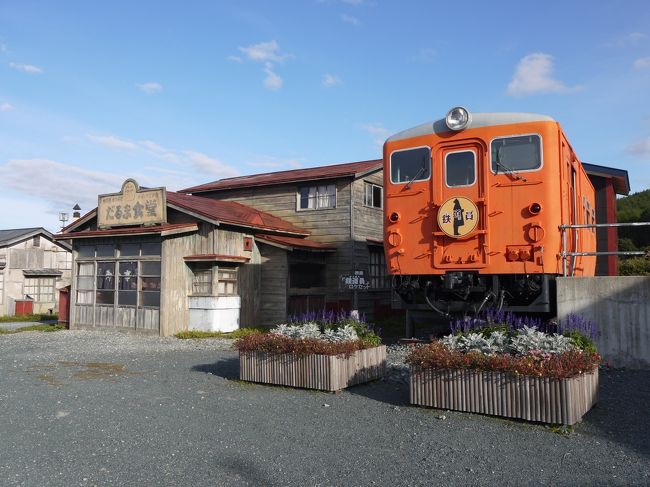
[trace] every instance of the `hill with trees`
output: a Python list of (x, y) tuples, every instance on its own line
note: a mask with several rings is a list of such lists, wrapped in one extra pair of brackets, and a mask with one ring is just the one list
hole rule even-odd
[[(648, 189), (617, 200), (617, 219), (619, 223), (640, 222), (650, 222), (650, 189)], [(618, 229), (619, 241), (619, 250), (624, 251), (630, 251), (641, 250), (650, 251), (650, 226), (645, 226), (641, 227), (621, 227)], [(636, 258), (629, 258), (619, 257), (619, 275), (650, 275), (650, 260), (644, 257)]]

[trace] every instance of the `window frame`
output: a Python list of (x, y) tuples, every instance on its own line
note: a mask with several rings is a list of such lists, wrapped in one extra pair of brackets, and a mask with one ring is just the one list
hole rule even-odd
[[(405, 185), (411, 183), (428, 181), (431, 180), (433, 171), (432, 162), (432, 147), (425, 145), (421, 146), (411, 147), (408, 148), (395, 150), (390, 154), (389, 167), (389, 176), (391, 184), (398, 185)], [(428, 153), (429, 169), (429, 173), (427, 178), (419, 179), (415, 179), (411, 181), (394, 181), (392, 175), (393, 159), (393, 155), (397, 153), (408, 151), (416, 150), (418, 149), (427, 149)]]
[[(466, 149), (462, 149), (451, 151), (446, 153), (444, 159), (444, 183), (447, 188), (454, 188), (469, 187), (475, 185), (477, 181), (477, 160), (478, 156), (476, 151), (472, 149), (468, 148)], [(450, 154), (469, 153), (473, 154), (473, 173), (474, 177), (472, 182), (468, 184), (450, 185), (448, 181), (447, 159)]]
[[(329, 184), (315, 184), (300, 186), (297, 188), (296, 195), (296, 211), (307, 211), (328, 210), (337, 208), (338, 198), (338, 189), (336, 183)], [(304, 208), (301, 206), (302, 200), (302, 194), (301, 190), (305, 188), (309, 189), (316, 188), (316, 194), (314, 197), (316, 204), (315, 208)], [(333, 187), (333, 194), (327, 193), (328, 196), (334, 198), (333, 206), (318, 206), (319, 199), (319, 195), (318, 188), (324, 186), (328, 188)], [(309, 195), (306, 200), (309, 202)]]
[[(526, 173), (540, 171), (544, 166), (543, 138), (540, 133), (524, 133), (522, 134), (511, 134), (502, 136), (498, 136), (491, 139), (489, 145), (489, 153), (490, 157), (489, 164), (490, 172), (495, 175), (503, 174)], [(519, 137), (527, 137), (529, 136), (537, 136), (539, 139), (540, 161), (539, 167), (532, 169), (521, 169), (511, 168), (512, 172), (499, 171), (493, 169), (492, 150), (492, 145), (495, 140)]]
[[(158, 289), (144, 290), (142, 284), (143, 278), (158, 278), (162, 283), (162, 244), (158, 242), (124, 242), (116, 241), (111, 244), (104, 243), (79, 245), (75, 261), (74, 276), (75, 305), (82, 306), (98, 306), (119, 308), (154, 309), (160, 310), (160, 302), (161, 290), (159, 285)], [(122, 276), (120, 272), (120, 265), (127, 262), (136, 262), (135, 289), (121, 289), (119, 284)], [(112, 288), (100, 289), (98, 285), (98, 268), (100, 263), (113, 263), (113, 283)], [(119, 304), (119, 292), (136, 292), (136, 304)], [(143, 272), (143, 263), (154, 262), (159, 263), (160, 271), (158, 275)], [(120, 246), (134, 244), (140, 246), (136, 255), (122, 255)], [(97, 298), (97, 292), (113, 292), (112, 303), (98, 303)], [(144, 305), (144, 293), (158, 294), (158, 306)], [(90, 278), (92, 282), (92, 289), (79, 289), (80, 278)], [(143, 245), (152, 245), (160, 247), (160, 253), (143, 253)], [(97, 255), (97, 249), (100, 245), (105, 251), (109, 245), (113, 247), (113, 255)], [(80, 268), (85, 265), (92, 265), (92, 275), (80, 274)], [(79, 296), (85, 292), (92, 296), (91, 302), (80, 302)], [(82, 248), (93, 248), (89, 255), (80, 256)]]
[[(364, 189), (363, 206), (369, 208), (379, 209), (379, 210), (383, 209), (383, 186), (368, 181), (364, 181)], [(375, 206), (374, 189), (376, 188), (380, 189), (379, 206)], [(370, 188), (370, 194), (371, 204), (368, 204), (367, 198), (368, 194), (368, 188)]]
[[(25, 296), (29, 295), (35, 303), (41, 303), (56, 302), (56, 277), (50, 276), (29, 276), (24, 278), (23, 283), (23, 295)], [(48, 299), (43, 299), (44, 294), (48, 296)], [(45, 283), (41, 282), (46, 280), (52, 282)], [(34, 289), (37, 291), (29, 291)]]
[[(387, 269), (385, 255), (383, 247), (374, 245), (368, 245), (368, 277), (371, 289), (380, 290), (390, 289), (390, 276)], [(373, 262), (373, 256), (377, 256), (377, 262)], [(378, 273), (374, 273), (375, 269), (380, 271)]]

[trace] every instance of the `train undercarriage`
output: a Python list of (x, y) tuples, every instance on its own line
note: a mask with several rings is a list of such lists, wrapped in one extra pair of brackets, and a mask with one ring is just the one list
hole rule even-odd
[(514, 274), (486, 275), (475, 272), (450, 272), (443, 275), (393, 276), (393, 288), (400, 297), (405, 309), (430, 309), (444, 316), (461, 315), (477, 315), (488, 308), (519, 313), (555, 314), (555, 275), (543, 274)]

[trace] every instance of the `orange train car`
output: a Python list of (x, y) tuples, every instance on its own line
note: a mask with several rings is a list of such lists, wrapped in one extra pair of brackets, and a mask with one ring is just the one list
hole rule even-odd
[[(595, 193), (585, 171), (558, 122), (547, 116), (527, 113), (471, 113), (461, 106), (449, 111), (445, 118), (400, 132), (388, 138), (384, 145), (384, 235), (386, 261), (395, 288), (406, 308), (429, 307), (443, 314), (477, 312), (487, 306), (507, 310), (545, 313), (554, 312), (555, 278), (563, 273), (561, 225), (595, 223)], [(566, 236), (566, 252), (596, 252), (596, 234), (593, 228), (568, 229)], [(567, 275), (594, 276), (595, 256), (578, 256), (566, 260)]]

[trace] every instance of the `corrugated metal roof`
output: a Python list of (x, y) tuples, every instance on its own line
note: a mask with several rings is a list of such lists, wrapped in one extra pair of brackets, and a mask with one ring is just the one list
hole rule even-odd
[(147, 234), (161, 234), (167, 232), (180, 232), (184, 230), (189, 231), (195, 231), (199, 229), (195, 223), (184, 223), (182, 224), (167, 224), (155, 225), (144, 227), (124, 227), (101, 230), (90, 230), (75, 232), (56, 234), (55, 239), (62, 239), (91, 238), (110, 236), (121, 236)]
[(382, 167), (382, 159), (365, 161), (308, 168), (259, 174), (223, 179), (181, 190), (178, 192), (195, 194), (202, 192), (248, 187), (264, 186), (304, 181), (349, 177)]
[(51, 237), (51, 234), (41, 227), (31, 227), (33, 228), (12, 229), (0, 230), (0, 246), (5, 245), (16, 240), (18, 240), (22, 237), (25, 237), (31, 234), (35, 234), (41, 232), (43, 232)]
[(603, 177), (612, 179), (614, 189), (617, 194), (624, 195), (628, 195), (630, 191), (630, 185), (628, 171), (616, 168), (593, 164), (583, 162), (583, 166), (588, 175)]
[(59, 276), (63, 274), (61, 270), (46, 268), (41, 269), (25, 269), (22, 271), (24, 276)]
[(215, 200), (208, 198), (171, 192), (167, 192), (167, 203), (181, 209), (209, 219), (215, 221), (268, 231), (274, 231), (298, 235), (309, 235), (308, 231), (296, 226), (285, 220), (270, 214), (236, 202)]

